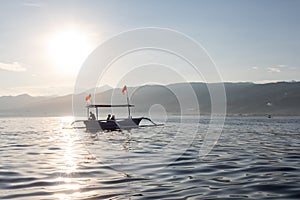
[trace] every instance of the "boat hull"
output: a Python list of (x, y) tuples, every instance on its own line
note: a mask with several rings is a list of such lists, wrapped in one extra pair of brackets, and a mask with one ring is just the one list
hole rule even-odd
[(87, 131), (92, 132), (106, 130), (112, 131), (115, 130), (128, 129), (135, 128), (139, 127), (139, 125), (143, 117), (139, 118), (129, 118), (117, 120), (110, 120), (106, 121), (102, 120), (85, 120), (84, 122)]

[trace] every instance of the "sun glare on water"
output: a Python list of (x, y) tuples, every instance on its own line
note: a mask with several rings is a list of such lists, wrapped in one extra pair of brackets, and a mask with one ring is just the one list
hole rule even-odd
[(66, 30), (53, 34), (49, 41), (49, 52), (54, 66), (57, 67), (60, 72), (65, 74), (67, 73), (72, 74), (77, 72), (84, 61), (87, 57), (91, 49), (90, 45), (89, 45), (87, 36), (84, 33), (77, 30)]

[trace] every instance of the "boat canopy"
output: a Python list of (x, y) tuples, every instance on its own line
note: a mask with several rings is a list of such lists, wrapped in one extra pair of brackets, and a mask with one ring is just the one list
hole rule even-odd
[(134, 107), (134, 105), (129, 104), (117, 105), (103, 104), (93, 104), (85, 106), (88, 108), (102, 108), (117, 107)]

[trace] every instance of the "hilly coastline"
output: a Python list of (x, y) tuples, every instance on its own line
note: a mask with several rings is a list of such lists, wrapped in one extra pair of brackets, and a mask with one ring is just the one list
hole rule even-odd
[[(227, 110), (227, 115), (264, 115), (268, 114), (277, 115), (300, 115), (300, 82), (279, 82), (275, 83), (260, 84), (248, 83), (224, 83), (226, 92)], [(128, 88), (131, 103), (136, 105), (132, 112), (141, 113), (145, 113), (155, 104), (161, 105), (167, 113), (174, 114), (193, 114), (198, 113), (198, 107), (201, 114), (210, 114), (211, 101), (208, 86), (213, 87), (214, 82), (209, 84), (197, 82), (195, 83), (178, 83), (165, 86), (157, 85), (147, 85), (140, 87), (136, 87)], [(85, 103), (84, 97), (88, 94), (85, 92), (74, 96), (70, 94), (62, 96), (35, 97), (25, 94), (14, 96), (4, 96), (0, 97), (0, 117), (7, 117), (53, 116), (62, 116), (73, 115), (72, 102), (72, 98), (82, 100), (78, 105), (84, 109)], [(108, 88), (105, 91), (101, 91), (94, 96), (96, 103), (126, 103), (126, 98), (122, 95), (120, 87), (116, 89)], [(192, 88), (199, 104), (196, 107), (191, 100), (190, 94), (187, 92), (187, 88)], [(183, 97), (179, 100), (176, 95)], [(179, 107), (185, 105), (183, 110)]]

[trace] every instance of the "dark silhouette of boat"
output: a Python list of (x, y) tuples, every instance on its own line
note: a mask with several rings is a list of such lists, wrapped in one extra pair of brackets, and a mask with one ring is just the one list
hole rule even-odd
[[(135, 106), (129, 103), (129, 99), (127, 90), (127, 86), (125, 85), (122, 90), (122, 93), (127, 95), (127, 104), (121, 105), (96, 104), (87, 104), (86, 109), (87, 107), (87, 120), (77, 120), (72, 123), (72, 125), (76, 123), (77, 122), (82, 122), (85, 124), (86, 130), (90, 132), (106, 130), (112, 131), (116, 130), (129, 129), (141, 127), (157, 126), (164, 125), (162, 124), (158, 124), (154, 123), (151, 119), (144, 117), (132, 118), (130, 108)], [(113, 115), (110, 119), (110, 115), (106, 120), (100, 120), (98, 116), (99, 110), (99, 108), (111, 108), (113, 107), (119, 107), (117, 108), (127, 107), (128, 111), (128, 117), (126, 118), (120, 119), (116, 119)], [(140, 124), (142, 120), (145, 120), (151, 123), (150, 125), (143, 125), (141, 126)], [(91, 94), (90, 94), (86, 97), (86, 101), (89, 102), (91, 101)], [(90, 112), (90, 109), (95, 109), (96, 113), (96, 115), (92, 112)]]
[[(134, 107), (134, 105), (126, 104), (128, 105), (117, 105), (97, 104), (86, 105), (87, 110), (88, 118), (87, 120), (77, 120), (72, 123), (72, 125), (76, 123), (77, 122), (83, 122), (85, 125), (87, 131), (90, 132), (94, 132), (107, 130), (109, 131), (120, 130), (136, 128), (143, 127), (156, 126), (160, 126), (164, 124), (158, 124), (154, 122), (149, 118), (145, 117), (131, 117), (130, 112), (130, 107)], [(129, 112), (127, 118), (113, 119), (105, 120), (101, 120), (98, 118), (99, 108), (111, 108), (113, 107), (117, 107), (121, 108), (123, 107), (127, 107)], [(91, 109), (95, 109), (96, 113), (95, 118), (93, 118), (89, 117), (90, 111)], [(140, 125), (140, 124), (142, 120), (144, 120), (149, 122), (152, 124), (146, 125)]]

